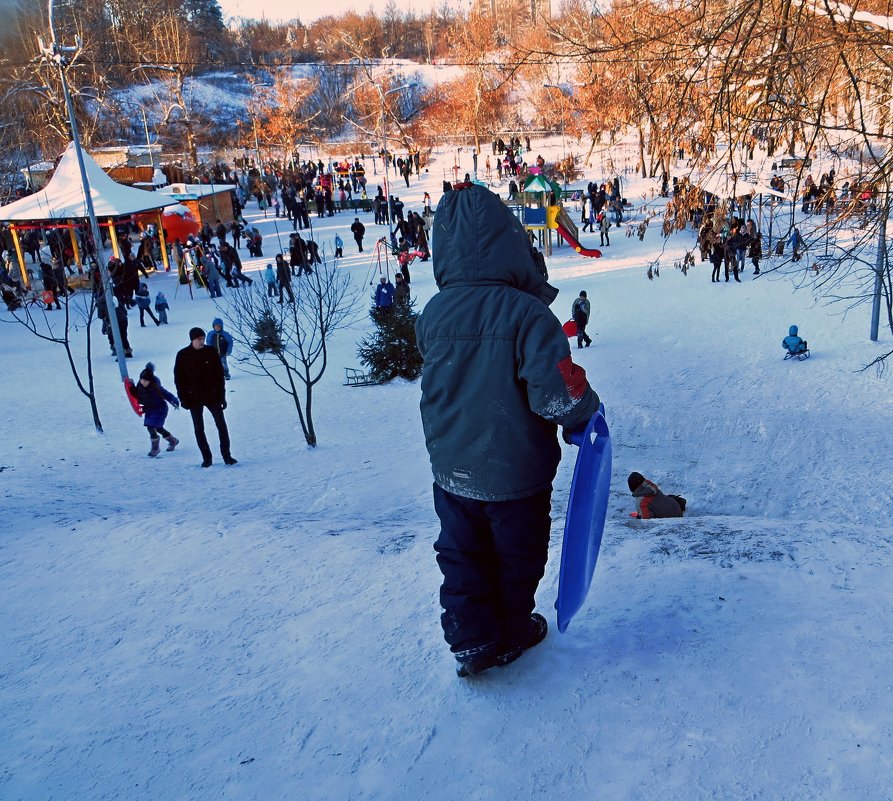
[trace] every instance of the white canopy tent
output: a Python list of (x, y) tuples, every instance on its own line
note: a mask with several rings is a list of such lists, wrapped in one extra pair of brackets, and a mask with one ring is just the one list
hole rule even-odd
[(776, 197), (785, 200), (789, 199), (786, 194), (767, 185), (734, 177), (726, 172), (710, 172), (697, 177), (692, 177), (691, 183), (704, 191), (725, 199), (738, 198), (762, 194)]
[[(43, 190), (20, 199), (0, 208), (0, 221), (20, 222), (37, 220), (60, 221), (85, 219), (87, 215), (86, 206), (74, 145), (69, 144), (48, 184)], [(83, 152), (84, 162), (96, 216), (100, 218), (118, 217), (173, 205), (177, 202), (170, 197), (118, 184), (103, 171), (88, 153)]]
[[(76, 221), (84, 221), (87, 216), (86, 203), (74, 145), (69, 144), (48, 184), (43, 190), (0, 207), (0, 220), (10, 224), (23, 278), (27, 283), (27, 275), (17, 232), (22, 226), (16, 223), (47, 223), (67, 228), (70, 232), (76, 260), (80, 266), (80, 255), (74, 231)], [(117, 183), (105, 173), (88, 153), (83, 152), (84, 163), (96, 217), (108, 225), (114, 253), (120, 256), (112, 223), (113, 219), (149, 211), (159, 211), (165, 207), (177, 204), (177, 200), (169, 196), (130, 187)], [(166, 260), (166, 247), (162, 241), (162, 253)]]

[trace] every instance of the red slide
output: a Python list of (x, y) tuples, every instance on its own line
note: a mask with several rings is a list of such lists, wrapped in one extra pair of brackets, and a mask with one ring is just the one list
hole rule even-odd
[(559, 222), (557, 226), (557, 232), (574, 250), (582, 255), (600, 259), (602, 255), (601, 250), (584, 248)]

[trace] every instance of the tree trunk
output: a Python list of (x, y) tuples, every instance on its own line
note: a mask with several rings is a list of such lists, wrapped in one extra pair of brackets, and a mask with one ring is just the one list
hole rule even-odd
[(647, 174), (645, 160), (645, 144), (644, 131), (642, 126), (640, 123), (637, 127), (639, 136), (639, 160), (642, 178), (647, 178)]

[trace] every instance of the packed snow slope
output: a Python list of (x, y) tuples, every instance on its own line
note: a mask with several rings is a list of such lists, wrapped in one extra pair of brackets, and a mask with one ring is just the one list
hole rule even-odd
[[(290, 400), (267, 380), (233, 368), (226, 413), (238, 466), (202, 469), (187, 413), (172, 411), (167, 425), (183, 444), (155, 461), (147, 458), (148, 436), (122, 395), (117, 369), (96, 326), (96, 366), (105, 435), (96, 434), (60, 348), (36, 340), (2, 313), (0, 452), (0, 798), (38, 801), (197, 799), (441, 801), (779, 799), (888, 799), (893, 781), (891, 657), (891, 446), (893, 429), (890, 377), (859, 369), (891, 344), (868, 342), (868, 309), (842, 316), (776, 273), (716, 285), (700, 262), (685, 276), (671, 265), (693, 241), (693, 233), (663, 241), (653, 224), (642, 243), (616, 230), (602, 260), (582, 258), (563, 245), (548, 262), (562, 323), (581, 288), (593, 301), (592, 348), (572, 351), (607, 407), (615, 449), (610, 507), (601, 555), (588, 603), (562, 636), (553, 624), (562, 527), (575, 450), (566, 445), (553, 496), (553, 541), (537, 604), (553, 625), (545, 641), (513, 665), (460, 681), (440, 633), (430, 472), (418, 413), (419, 383), (357, 388), (342, 386), (342, 366), (357, 366), (355, 348), (369, 321), (337, 334), (328, 372), (314, 395), (319, 448), (306, 448)], [(206, 326), (228, 306), (176, 291), (173, 275), (148, 279), (171, 300), (170, 326), (141, 328), (131, 312), (132, 374), (151, 360), (171, 391), (173, 359), (192, 325)], [(682, 520), (634, 521), (625, 478), (634, 469), (690, 501)], [(353, 214), (314, 222), (328, 253), (336, 229), (346, 241), (345, 269), (369, 297), (370, 253), (358, 255), (348, 231)], [(268, 258), (247, 261), (248, 274), (272, 260), (277, 226), (251, 203), (246, 216), (263, 230)], [(805, 362), (784, 361), (780, 341), (795, 322), (813, 350)], [(414, 263), (411, 287), (421, 306), (435, 291), (429, 263)], [(424, 188), (438, 199), (441, 176), (436, 166), (402, 198), (417, 211)], [(661, 256), (660, 277), (648, 282), (644, 266)], [(367, 245), (384, 231), (366, 215)]]

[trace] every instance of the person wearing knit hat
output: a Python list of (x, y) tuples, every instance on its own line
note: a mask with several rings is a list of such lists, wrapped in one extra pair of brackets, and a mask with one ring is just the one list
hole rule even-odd
[(177, 353), (174, 369), (174, 378), (181, 406), (191, 412), (196, 441), (203, 457), (202, 468), (210, 467), (213, 461), (212, 454), (205, 432), (203, 412), (206, 407), (211, 414), (218, 431), (221, 454), (226, 465), (234, 465), (238, 462), (231, 456), (229, 433), (223, 412), (226, 408), (224, 372), (217, 351), (205, 344), (205, 333), (202, 328), (194, 327), (189, 330), (190, 344)]
[(674, 495), (665, 495), (656, 484), (648, 480), (641, 474), (634, 471), (629, 474), (627, 481), (630, 491), (637, 500), (637, 511), (629, 515), (638, 519), (671, 518), (682, 517), (687, 505), (685, 498)]
[(143, 414), (144, 425), (149, 431), (151, 449), (147, 456), (154, 458), (158, 456), (160, 451), (160, 437), (164, 437), (168, 443), (167, 451), (172, 452), (180, 442), (164, 426), (168, 411), (168, 403), (176, 408), (180, 407), (179, 399), (164, 388), (155, 374), (155, 367), (150, 361), (141, 372), (137, 384), (130, 381), (127, 387), (129, 394), (138, 401)]

